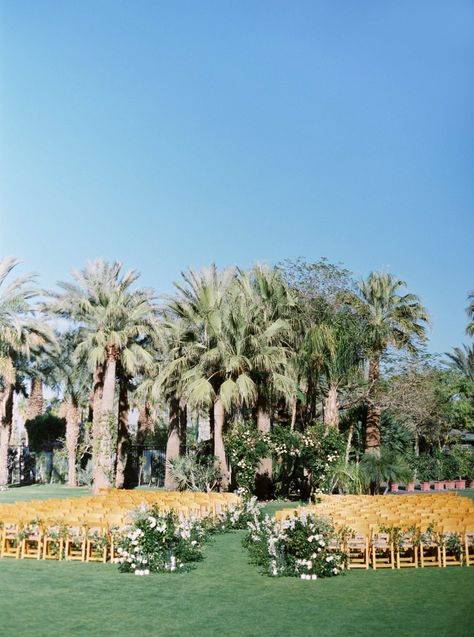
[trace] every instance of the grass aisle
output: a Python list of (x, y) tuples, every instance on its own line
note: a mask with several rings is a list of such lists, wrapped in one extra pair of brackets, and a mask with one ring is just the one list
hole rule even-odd
[(254, 567), (248, 564), (246, 554), (240, 546), (241, 532), (217, 537), (206, 550), (206, 559), (188, 574), (139, 577), (119, 573), (114, 565), (26, 562), (5, 559), (0, 562), (0, 635), (7, 637), (44, 637), (54, 634), (63, 637), (88, 635), (97, 636), (121, 635), (178, 637), (188, 634), (194, 636), (259, 637), (281, 635), (298, 636), (373, 635), (401, 637), (405, 635), (458, 637), (472, 635), (471, 613), (474, 602), (474, 568), (431, 569), (396, 572), (351, 572), (347, 576), (312, 582), (286, 578), (273, 579), (260, 576)]

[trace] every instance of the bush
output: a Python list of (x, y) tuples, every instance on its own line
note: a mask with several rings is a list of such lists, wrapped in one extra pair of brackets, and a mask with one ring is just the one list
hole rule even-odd
[(339, 536), (330, 520), (326, 518), (319, 518), (313, 515), (302, 515), (289, 518), (280, 525), (273, 518), (257, 516), (248, 524), (249, 531), (243, 542), (250, 554), (251, 561), (260, 567), (262, 573), (271, 576), (294, 576), (303, 579), (315, 579), (339, 575), (347, 559), (345, 554), (340, 548)]
[(261, 459), (269, 455), (269, 439), (268, 435), (264, 435), (259, 431), (254, 423), (246, 423), (242, 422), (235, 425), (226, 436), (225, 441), (225, 447), (231, 463), (233, 479), (238, 487), (250, 494), (255, 492), (255, 480), (257, 469)]
[(197, 491), (212, 491), (217, 485), (220, 478), (220, 474), (215, 456), (202, 456), (189, 453), (185, 455), (177, 457), (169, 461), (170, 472), (180, 491), (188, 490)]
[(344, 436), (334, 427), (328, 427), (321, 423), (317, 423), (306, 429), (304, 433), (281, 427), (275, 427), (271, 435), (272, 449), (276, 461), (275, 484), (277, 494), (283, 497), (287, 497), (292, 494), (298, 494), (304, 498), (309, 498), (314, 491), (321, 491), (325, 492), (329, 491), (331, 470), (340, 460), (344, 453), (345, 441)]
[(184, 519), (180, 520), (175, 512), (171, 511), (165, 514), (161, 513), (157, 507), (141, 507), (134, 513), (134, 522), (125, 532), (117, 537), (119, 570), (123, 572), (133, 572), (137, 575), (147, 575), (154, 572), (176, 572), (188, 570), (192, 563), (202, 559), (202, 546), (208, 536), (205, 523), (195, 519)]

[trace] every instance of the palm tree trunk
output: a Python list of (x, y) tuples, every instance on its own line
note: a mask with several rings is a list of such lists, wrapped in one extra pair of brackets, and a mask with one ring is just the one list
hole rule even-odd
[(130, 442), (130, 437), (128, 427), (129, 410), (128, 391), (128, 385), (129, 379), (121, 374), (119, 389), (119, 404), (118, 427), (117, 443), (116, 468), (115, 486), (118, 490), (124, 488), (126, 475), (125, 474)]
[(347, 464), (349, 463), (349, 459), (352, 440), (354, 428), (352, 422), (349, 427), (347, 440), (345, 456), (345, 463)]
[(378, 382), (380, 377), (380, 354), (376, 351), (372, 356), (369, 362), (369, 389), (367, 403), (366, 437), (365, 446), (365, 451), (376, 456), (380, 456), (381, 436), (381, 409), (377, 399)]
[(13, 404), (14, 385), (7, 382), (5, 387), (0, 396), (0, 487), (6, 487), (9, 481), (8, 462), (8, 452), (12, 426)]
[(143, 445), (145, 441), (147, 432), (151, 429), (150, 416), (150, 406), (147, 400), (140, 408), (139, 413), (137, 427), (137, 432), (136, 441), (137, 445)]
[[(257, 471), (256, 478), (256, 490), (257, 496), (261, 499), (267, 500), (271, 497), (272, 491), (272, 457), (261, 458)], [(260, 400), (257, 412), (257, 428), (260, 434), (269, 434), (271, 430), (271, 422), (270, 415), (267, 404)]]
[(167, 443), (166, 452), (165, 485), (165, 489), (170, 490), (176, 490), (177, 486), (172, 476), (170, 469), (170, 461), (180, 455), (180, 439), (179, 435), (180, 429), (180, 402), (178, 398), (171, 398), (169, 406), (169, 422)]
[(38, 378), (32, 378), (31, 383), (30, 394), (28, 400), (26, 415), (26, 420), (31, 420), (42, 414), (44, 410), (43, 385), (42, 379)]
[(328, 393), (325, 399), (324, 404), (324, 424), (330, 426), (339, 427), (340, 418), (339, 415), (339, 409), (337, 397), (337, 383), (331, 382), (329, 386)]
[(297, 398), (295, 394), (295, 396), (292, 404), (291, 421), (290, 427), (291, 431), (293, 431), (295, 426), (297, 413)]
[(180, 451), (180, 455), (184, 455), (186, 452), (187, 423), (187, 405), (185, 399), (180, 399), (179, 408), (179, 435)]
[(80, 425), (79, 418), (79, 411), (76, 399), (72, 399), (67, 403), (65, 412), (66, 422), (66, 445), (68, 460), (68, 487), (77, 487), (76, 457), (77, 447), (78, 442)]
[(100, 402), (100, 408), (99, 413), (96, 417), (96, 405), (94, 405), (94, 420), (96, 424), (93, 443), (96, 459), (94, 470), (92, 491), (96, 495), (102, 488), (110, 488), (113, 477), (113, 472), (112, 451), (115, 447), (116, 435), (116, 416), (114, 413), (114, 406), (116, 375), (116, 366), (117, 362), (115, 352), (113, 348), (109, 348), (106, 364), (102, 389), (102, 398)]
[(214, 454), (218, 460), (221, 477), (221, 491), (227, 491), (229, 486), (229, 469), (226, 457), (223, 439), (224, 419), (224, 409), (220, 398), (218, 396), (214, 403), (213, 417), (214, 421)]

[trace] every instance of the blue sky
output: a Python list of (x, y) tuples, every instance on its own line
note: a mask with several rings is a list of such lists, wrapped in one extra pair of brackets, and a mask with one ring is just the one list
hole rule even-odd
[(382, 268), (405, 278), (411, 291), (419, 293), (432, 315), (431, 351), (445, 351), (465, 340), (467, 293), (474, 288), (473, 226), (474, 5), (473, 1), (275, 1), (80, 1), (17, 0), (0, 4), (0, 253), (21, 256), (25, 269), (38, 271), (42, 285), (49, 286), (94, 257), (117, 258), (142, 272), (143, 283), (165, 293), (186, 266), (269, 263), (300, 256), (345, 263), (359, 278)]

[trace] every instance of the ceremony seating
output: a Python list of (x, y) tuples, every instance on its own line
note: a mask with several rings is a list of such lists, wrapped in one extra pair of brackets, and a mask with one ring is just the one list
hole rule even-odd
[(275, 514), (276, 520), (281, 522), (289, 517), (312, 513), (317, 516), (330, 518), (338, 530), (343, 531), (346, 538), (344, 545), (348, 558), (348, 568), (373, 568), (440, 567), (465, 565), (474, 566), (474, 503), (470, 498), (462, 497), (452, 491), (443, 493), (419, 494), (403, 496), (321, 495), (315, 505), (281, 510)]
[(130, 491), (106, 489), (97, 496), (79, 498), (53, 499), (0, 504), (0, 558), (7, 557), (26, 559), (61, 560), (89, 562), (104, 562), (115, 559), (115, 536), (131, 524), (130, 513), (141, 506), (156, 506), (161, 513), (173, 511), (181, 518), (215, 518), (240, 502), (240, 497), (231, 493), (216, 493), (151, 491), (140, 490)]

